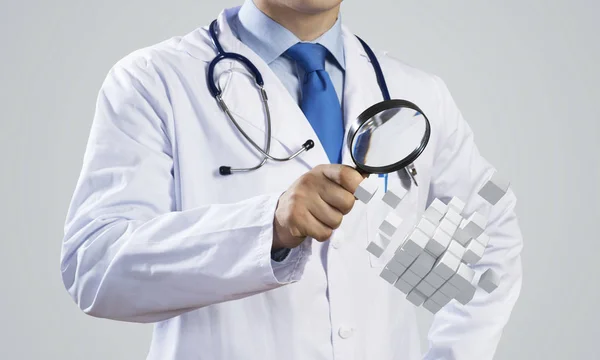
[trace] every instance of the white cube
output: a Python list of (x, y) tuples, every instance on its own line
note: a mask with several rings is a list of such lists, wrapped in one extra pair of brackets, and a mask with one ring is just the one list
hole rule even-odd
[(455, 208), (451, 207), (449, 207), (444, 217), (451, 221), (454, 224), (458, 226), (464, 218), (457, 212)]
[(439, 290), (442, 293), (451, 299), (458, 295), (460, 292), (460, 290), (448, 282), (447, 282), (441, 286)]
[(423, 280), (431, 285), (435, 288), (438, 289), (444, 284), (445, 280), (438, 275), (433, 272), (430, 272), (425, 276)]
[(409, 269), (404, 272), (400, 278), (412, 286), (416, 286), (422, 279), (422, 278), (415, 274)]
[(448, 219), (444, 217), (441, 221), (438, 228), (443, 230), (444, 231), (449, 235), (453, 237), (458, 227), (458, 225), (453, 223), (453, 222)]
[(438, 228), (434, 233), (432, 237), (428, 242), (426, 246), (426, 250), (436, 258), (440, 257), (446, 250), (450, 243), (451, 239), (450, 235), (449, 235), (444, 231)]
[(436, 229), (436, 225), (431, 222), (427, 219), (426, 218), (422, 218), (419, 222), (417, 226), (418, 230), (419, 229), (426, 235), (430, 238), (434, 235)]
[(445, 252), (436, 262), (432, 271), (437, 275), (446, 280), (450, 278), (456, 271), (461, 261), (456, 256), (449, 252)]
[(403, 221), (395, 212), (391, 211), (386, 217), (385, 219), (380, 226), (379, 229), (383, 234), (391, 238), (395, 232), (402, 222)]
[(408, 294), (413, 290), (414, 286), (409, 284), (405, 281), (402, 279), (398, 279), (394, 285), (394, 287), (395, 287), (405, 294)]
[(501, 177), (495, 172), (492, 177), (481, 189), (478, 193), (481, 197), (485, 199), (489, 204), (495, 205), (506, 193), (510, 185), (508, 181)]
[(368, 246), (367, 246), (366, 250), (373, 255), (378, 258), (383, 254), (384, 250), (378, 245), (374, 242), (369, 242)]
[(423, 303), (423, 307), (432, 313), (435, 314), (441, 310), (443, 308), (432, 300), (430, 298)]
[(424, 250), (429, 240), (429, 237), (416, 227), (408, 237), (402, 246), (402, 248), (408, 252), (415, 257), (421, 254)]
[(462, 258), (463, 262), (468, 264), (473, 265), (480, 261), (484, 254), (485, 247), (477, 241), (471, 241), (468, 245), (464, 254)]
[(416, 258), (417, 257), (413, 255), (402, 248), (399, 248), (396, 252), (393, 258), (394, 261), (398, 262), (404, 266), (409, 267), (413, 262)]
[(374, 237), (374, 242), (385, 251), (391, 242), (391, 238), (384, 234), (380, 232), (377, 232), (375, 238)]
[(387, 268), (398, 276), (398, 277), (402, 275), (407, 268), (407, 267), (393, 259), (391, 261), (390, 260), (386, 266), (386, 268)]
[(480, 278), (478, 285), (487, 292), (490, 293), (492, 292), (498, 287), (499, 283), (499, 276), (491, 269), (489, 269), (484, 272)]
[(405, 298), (410, 302), (416, 306), (418, 306), (422, 305), (427, 298), (421, 293), (418, 290), (414, 289), (408, 294), (409, 295)]
[(448, 283), (455, 287), (461, 291), (468, 289), (472, 286), (472, 282), (475, 275), (475, 272), (465, 264), (461, 263), (458, 268), (456, 273), (448, 280)]
[(439, 290), (438, 289), (429, 299), (431, 300), (440, 306), (444, 306), (449, 303), (452, 298), (448, 296)]
[(458, 227), (455, 232), (453, 238), (459, 243), (463, 246), (466, 247), (471, 240), (472, 238), (468, 232), (464, 230), (464, 225), (465, 227), (468, 223), (467, 219), (463, 219)]
[(447, 209), (447, 205), (439, 199), (437, 198), (432, 201), (433, 202), (429, 205), (428, 209), (433, 209), (437, 211), (438, 213), (442, 214), (442, 216), (446, 213)]
[(408, 191), (401, 186), (398, 187), (393, 188), (395, 189), (388, 189), (388, 191), (383, 195), (382, 200), (385, 203), (393, 209), (396, 209), (399, 204), (407, 192)]
[(460, 292), (455, 298), (457, 301), (464, 305), (466, 305), (473, 299), (475, 292), (476, 294), (476, 290), (475, 286), (471, 285), (466, 289), (461, 290)]
[(435, 208), (429, 207), (431, 208), (426, 209), (423, 215), (423, 218), (425, 218), (437, 226), (440, 222), (444, 215), (445, 214), (438, 212)]
[(466, 249), (460, 244), (455, 240), (451, 240), (447, 250), (449, 252), (456, 256), (457, 258), (462, 259), (465, 253)]
[(378, 181), (376, 177), (367, 177), (360, 183), (356, 190), (354, 194), (355, 198), (366, 204), (367, 204), (378, 190)]
[(489, 244), (490, 238), (487, 234), (483, 233), (478, 237), (476, 238), (476, 242), (477, 241), (485, 248), (487, 248), (488, 244)]
[(430, 272), (434, 265), (436, 259), (432, 255), (427, 252), (422, 252), (411, 265), (409, 268), (415, 274), (422, 278), (428, 273)]
[(463, 212), (466, 205), (462, 200), (457, 197), (452, 197), (448, 204), (448, 209), (453, 208), (460, 214)]
[(416, 290), (417, 290), (427, 297), (430, 297), (437, 289), (428, 283), (424, 281), (422, 281), (416, 286)]
[(384, 268), (380, 274), (381, 279), (382, 278), (389, 283), (393, 285), (397, 280), (398, 278), (398, 276), (388, 269)]
[(465, 231), (469, 234), (471, 238), (476, 238), (480, 236), (483, 232), (487, 224), (487, 219), (481, 214), (475, 211), (467, 220), (465, 224), (461, 224), (464, 231)]

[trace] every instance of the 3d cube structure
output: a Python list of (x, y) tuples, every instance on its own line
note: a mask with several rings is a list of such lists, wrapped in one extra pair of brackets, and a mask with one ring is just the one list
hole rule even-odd
[(411, 285), (403, 280), (404, 279), (398, 279), (394, 285), (395, 287), (405, 294), (408, 295), (410, 292), (414, 287), (415, 286)]
[(455, 240), (464, 247), (466, 247), (472, 238), (472, 237), (464, 228), (468, 223), (466, 219), (463, 219), (458, 227), (455, 232), (453, 238)]
[(407, 299), (408, 300), (416, 306), (421, 306), (427, 298), (426, 296), (415, 289), (414, 289), (408, 294)]
[(354, 194), (357, 199), (366, 204), (368, 203), (378, 190), (377, 179), (374, 177), (367, 177), (360, 183)]
[(454, 208), (455, 211), (459, 213), (459, 214), (463, 212), (466, 205), (462, 200), (456, 197), (453, 197), (448, 203), (448, 207)]
[(459, 259), (463, 260), (466, 250), (466, 248), (464, 247), (459, 243), (455, 240), (452, 240), (449, 245), (446, 251), (454, 255)]
[(407, 190), (401, 187), (402, 188), (392, 190), (388, 190), (382, 197), (382, 201), (388, 205), (393, 209), (396, 209), (400, 202), (406, 194)]
[(423, 251), (414, 261), (410, 266), (409, 269), (411, 271), (415, 274), (421, 279), (431, 271), (435, 263), (435, 257), (425, 251)]
[[(369, 252), (373, 255), (378, 258), (382, 256), (384, 251), (385, 251), (385, 245), (383, 244), (379, 244), (376, 242), (373, 242), (373, 241), (369, 243), (367, 247), (367, 251)], [(386, 238), (380, 235), (377, 238), (384, 239)]]
[(441, 229), (438, 228), (428, 242), (425, 249), (428, 253), (432, 254), (436, 258), (440, 256), (445, 252), (449, 245), (452, 239), (451, 236)]
[(440, 222), (446, 212), (447, 206), (440, 200), (436, 198), (427, 209), (424, 213), (423, 217), (433, 223), (437, 226)]
[(472, 265), (476, 264), (484, 256), (485, 247), (476, 240), (469, 241), (469, 243), (463, 255), (462, 260), (466, 263)]
[(497, 274), (491, 269), (489, 269), (484, 272), (484, 274), (480, 277), (479, 284), (477, 284), (487, 292), (490, 293), (496, 289), (498, 287), (499, 283), (499, 278)]
[(417, 257), (413, 255), (404, 249), (400, 247), (391, 260), (399, 263), (406, 267), (409, 267), (413, 262), (416, 258)]
[(418, 224), (417, 227), (419, 229), (426, 235), (431, 238), (434, 234), (436, 230), (436, 225), (425, 218), (422, 218)]
[(483, 248), (487, 248), (490, 239), (488, 235), (484, 233), (475, 239), (477, 241), (485, 247)]
[(390, 238), (392, 237), (396, 230), (400, 225), (402, 223), (402, 219), (394, 212), (390, 212), (380, 226), (379, 229), (383, 234)]
[[(474, 297), (478, 286), (488, 293), (492, 292), (499, 286), (500, 276), (490, 269), (486, 270), (475, 285), (475, 272), (470, 266), (477, 264), (482, 258), (491, 238), (485, 232), (488, 220), (481, 214), (475, 211), (466, 218), (462, 217), (467, 204), (457, 197), (453, 197), (446, 203), (439, 199), (434, 199), (398, 248), (379, 276), (406, 295), (406, 299), (416, 306), (420, 306), (435, 314), (453, 299), (466, 306)], [(367, 250), (379, 258), (384, 251), (402, 220), (395, 212), (407, 193), (406, 189), (393, 189), (384, 194), (381, 200), (390, 207), (391, 211), (379, 228), (378, 236), (368, 245)], [(477, 193), (493, 207), (506, 193), (510, 184), (495, 174)], [(376, 184), (365, 180), (354, 195), (365, 203), (372, 199), (377, 189)]]
[(479, 213), (475, 212), (467, 219), (462, 222), (461, 227), (471, 238), (476, 238), (483, 233), (485, 228), (487, 224), (487, 220)]
[(406, 271), (407, 267), (401, 263), (399, 262), (394, 261), (390, 261), (386, 267), (388, 269), (398, 276), (399, 277)]
[(493, 205), (494, 205), (505, 195), (508, 190), (510, 183), (506, 180), (499, 176), (497, 172), (495, 172), (492, 177), (481, 189), (478, 194), (488, 202)]
[(402, 248), (415, 257), (421, 254), (425, 249), (429, 241), (429, 237), (416, 227), (413, 232), (409, 236), (406, 240)]
[(428, 299), (428, 300), (424, 302), (422, 306), (429, 311), (434, 314), (441, 310), (442, 306), (439, 305), (430, 299)]

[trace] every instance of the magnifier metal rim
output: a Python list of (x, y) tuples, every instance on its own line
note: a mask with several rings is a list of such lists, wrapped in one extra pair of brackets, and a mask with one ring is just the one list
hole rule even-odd
[[(373, 174), (382, 174), (389, 173), (403, 169), (415, 161), (425, 149), (430, 139), (431, 128), (429, 120), (423, 111), (415, 104), (406, 100), (393, 99), (389, 100), (385, 100), (379, 103), (375, 104), (363, 111), (352, 124), (347, 136), (347, 142), (350, 152), (351, 157), (355, 165), (362, 171)], [(425, 119), (426, 126), (425, 133), (419, 146), (414, 149), (407, 157), (391, 165), (374, 167), (359, 164), (356, 160), (352, 150), (353, 142), (358, 130), (367, 121), (382, 111), (400, 107), (408, 108), (419, 112)]]

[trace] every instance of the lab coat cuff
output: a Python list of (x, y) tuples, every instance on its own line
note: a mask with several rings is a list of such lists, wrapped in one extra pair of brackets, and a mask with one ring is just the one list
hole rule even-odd
[[(271, 261), (271, 265), (273, 270), (273, 273), (278, 282), (283, 283), (291, 283), (299, 280), (301, 276), (300, 266), (303, 265), (303, 260), (306, 258), (307, 248), (302, 242), (302, 245), (292, 249), (285, 259), (281, 262)], [(310, 238), (304, 241), (309, 242)]]
[(282, 261), (273, 261), (271, 254), (274, 234), (273, 221), (278, 201), (281, 194), (275, 194), (264, 208), (264, 224), (267, 224), (260, 235), (261, 243), (260, 255), (261, 259), (260, 263), (265, 264), (267, 269), (266, 282), (281, 285), (288, 284), (300, 280), (305, 264), (310, 253), (310, 239), (305, 240), (300, 246), (292, 249)]

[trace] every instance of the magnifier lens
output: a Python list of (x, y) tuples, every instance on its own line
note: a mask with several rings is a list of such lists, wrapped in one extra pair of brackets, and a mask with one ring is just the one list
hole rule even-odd
[(428, 121), (424, 115), (414, 104), (399, 100), (388, 100), (373, 106), (361, 114), (352, 130), (352, 140), (349, 144), (353, 159), (358, 168), (369, 173), (387, 173), (400, 170), (416, 160), (427, 144), (429, 137), (429, 130)]

